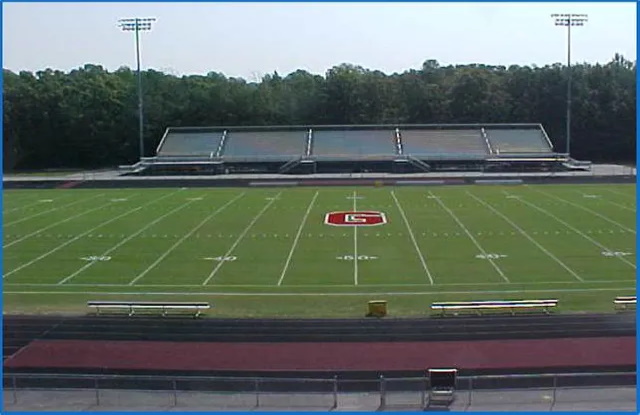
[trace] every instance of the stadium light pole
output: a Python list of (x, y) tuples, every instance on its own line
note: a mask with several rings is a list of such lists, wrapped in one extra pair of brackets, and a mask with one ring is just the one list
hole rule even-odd
[(144, 156), (144, 132), (143, 109), (142, 83), (140, 57), (140, 31), (147, 31), (151, 30), (152, 24), (157, 19), (153, 18), (127, 18), (118, 20), (118, 25), (122, 31), (134, 31), (135, 33), (137, 72), (137, 88), (138, 96), (139, 140), (140, 162)]
[(556, 26), (567, 26), (567, 68), (568, 72), (567, 91), (566, 141), (566, 152), (568, 157), (570, 157), (571, 125), (571, 114), (572, 92), (572, 79), (571, 56), (571, 26), (583, 26), (588, 20), (588, 14), (552, 14), (551, 17), (554, 18)]

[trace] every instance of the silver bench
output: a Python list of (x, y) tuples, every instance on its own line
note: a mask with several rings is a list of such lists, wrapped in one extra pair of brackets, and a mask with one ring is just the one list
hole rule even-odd
[(636, 296), (619, 296), (614, 299), (614, 308), (617, 310), (622, 311), (630, 309), (635, 309), (636, 307)]
[(450, 310), (455, 314), (462, 312), (469, 311), (480, 314), (484, 311), (495, 311), (508, 310), (514, 315), (516, 311), (523, 310), (542, 310), (548, 314), (550, 310), (558, 305), (558, 299), (547, 299), (543, 300), (506, 300), (484, 301), (460, 302), (433, 302), (430, 308), (435, 311), (440, 311), (440, 315), (443, 316)]
[(203, 311), (211, 307), (209, 303), (201, 302), (159, 302), (129, 301), (88, 301), (86, 306), (96, 309), (96, 312), (99, 316), (104, 310), (115, 312), (122, 311), (126, 312), (129, 316), (133, 316), (137, 312), (161, 312), (162, 316), (166, 316), (171, 313), (182, 313), (187, 312), (195, 317), (199, 317)]

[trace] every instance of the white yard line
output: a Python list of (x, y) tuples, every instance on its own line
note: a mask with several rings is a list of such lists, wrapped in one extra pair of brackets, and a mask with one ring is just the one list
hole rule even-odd
[(532, 189), (539, 193), (555, 199), (562, 202), (597, 216), (618, 227), (626, 231), (631, 233), (636, 234), (635, 230), (627, 227), (597, 212), (585, 207), (547, 192), (537, 189)]
[[(534, 204), (523, 199), (519, 196), (515, 196), (515, 199), (543, 213), (559, 222), (569, 229), (580, 235), (598, 247), (608, 252), (611, 252), (611, 250), (566, 222), (545, 209), (541, 208)], [(636, 265), (627, 260), (621, 256), (615, 256), (620, 260), (631, 266), (636, 270)], [(514, 197), (514, 195), (510, 195), (507, 191), (503, 191), (504, 194), (508, 196)]]
[[(618, 203), (610, 201), (610, 200), (605, 197), (601, 197), (600, 200), (618, 207), (635, 213), (636, 209), (635, 208), (631, 208), (627, 206), (622, 205)], [(583, 195), (585, 195), (586, 194), (582, 191), (577, 191), (577, 190), (573, 192)], [(608, 189), (604, 189), (602, 190), (606, 190), (610, 191)]]
[[(223, 256), (224, 257), (229, 257), (235, 248), (242, 240), (247, 233), (264, 213), (279, 197), (282, 192), (280, 192), (274, 197), (269, 200), (269, 201), (262, 209), (253, 219), (235, 241), (233, 244)], [(212, 280), (218, 271), (224, 264), (226, 261), (223, 260), (218, 262), (218, 263), (211, 272), (201, 285), (205, 286)]]
[(418, 255), (424, 269), (431, 285), (433, 285), (434, 281), (425, 259), (421, 251), (420, 250), (403, 208), (401, 207), (400, 203), (397, 198), (394, 191), (391, 191), (391, 194), (399, 210), (404, 221), (415, 249)]
[[(165, 214), (157, 218), (140, 229), (101, 254), (100, 256), (106, 256), (120, 247), (146, 230), (164, 219), (174, 213), (183, 209), (196, 201), (197, 200), (190, 200), (178, 207), (173, 209)], [(56, 285), (61, 285), (66, 283), (73, 278), (85, 270), (92, 266), (98, 262), (97, 259), (89, 262), (71, 274), (59, 281)]]
[(300, 236), (304, 226), (315, 202), (318, 196), (319, 192), (317, 190), (309, 204), (298, 230), (287, 258), (277, 285), (280, 286), (283, 281), (298, 242)]
[(467, 190), (466, 193), (479, 202), (499, 216), (507, 222), (517, 230), (531, 242), (534, 244), (542, 251), (555, 261), (566, 270), (574, 277), (578, 280), (584, 283), (584, 279), (580, 277), (577, 273), (570, 268), (554, 255), (545, 248), (528, 234), (514, 222), (505, 215), (486, 202), (480, 198), (472, 194)]
[(180, 239), (168, 249), (148, 267), (129, 282), (128, 285), (132, 286), (154, 268), (161, 262), (176, 248), (192, 235), (207, 222), (214, 217), (224, 210), (230, 205), (243, 196), (247, 192), (243, 192), (232, 199), (219, 208), (209, 215), (204, 219), (190, 231)]
[[(55, 291), (4, 291), (4, 294), (16, 294), (51, 295), (55, 294), (62, 295), (113, 295), (120, 296), (124, 295), (131, 296), (178, 296), (223, 297), (228, 296), (251, 297), (259, 297), (280, 296), (284, 297), (293, 296), (366, 296), (377, 295), (400, 296), (452, 295), (515, 294), (522, 294), (523, 290), (492, 290), (470, 291), (413, 291), (387, 292), (383, 293), (377, 292), (357, 292), (335, 293), (320, 292), (316, 293), (293, 292), (277, 293), (244, 293), (196, 292), (154, 292), (150, 291), (132, 292), (78, 291)], [(528, 293), (547, 293), (552, 294), (576, 292), (585, 292), (618, 291), (625, 290), (628, 288), (614, 287), (604, 287), (602, 288), (549, 289), (535, 289), (525, 291)]]
[(55, 248), (24, 264), (4, 274), (3, 279), (22, 269), (31, 265), (47, 257), (57, 251), (98, 229), (121, 218), (137, 211), (149, 205), (157, 202), (179, 192), (179, 190), (162, 196), (161, 197), (148, 202), (138, 207), (132, 209), (113, 218), (106, 221), (59, 245)]
[(103, 193), (84, 199), (78, 200), (74, 202), (61, 206), (43, 211), (14, 221), (5, 223), (4, 222), (3, 227), (11, 226), (15, 224), (20, 223), (38, 216), (61, 209), (69, 207), (79, 203), (91, 200), (104, 195)]
[(32, 237), (60, 224), (67, 222), (95, 211), (103, 209), (109, 205), (105, 204), (83, 212), (78, 214), (59, 221), (38, 230), (30, 233), (22, 237), (4, 245), (3, 244), (3, 248), (8, 248), (16, 244)]
[(493, 260), (494, 259), (489, 258), (486, 251), (482, 247), (471, 233), (466, 227), (448, 207), (437, 197), (431, 192), (429, 192), (430, 196), (437, 201), (440, 206), (452, 217), (472, 241), (482, 254), (486, 256), (488, 260), (501, 277), (507, 282), (511, 282), (506, 276), (503, 272)]
[[(357, 230), (358, 226), (353, 224), (354, 232), (354, 285), (358, 286), (358, 251)], [(353, 211), (356, 212), (357, 210), (357, 194), (354, 189), (353, 196)]]

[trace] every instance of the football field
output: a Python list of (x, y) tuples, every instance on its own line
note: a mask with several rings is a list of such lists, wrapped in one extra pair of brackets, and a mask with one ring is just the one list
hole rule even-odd
[(388, 299), (390, 316), (427, 316), (431, 301), (539, 298), (560, 298), (559, 311), (612, 311), (614, 296), (635, 295), (636, 265), (636, 210), (635, 185), (591, 185), (523, 185), (519, 186), (226, 188), (100, 189), (4, 190), (3, 196), (3, 270), (4, 312), (86, 312), (86, 300), (125, 300), (210, 301), (214, 306), (209, 316), (361, 317), (369, 300)]

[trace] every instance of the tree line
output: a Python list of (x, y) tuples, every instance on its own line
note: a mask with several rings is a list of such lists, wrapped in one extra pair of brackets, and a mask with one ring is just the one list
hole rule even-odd
[[(145, 105), (145, 156), (152, 156), (166, 126), (204, 126), (435, 123), (508, 123), (541, 122), (559, 151), (565, 150), (567, 67), (560, 64), (542, 66), (440, 65), (437, 61), (427, 60), (421, 68), (391, 74), (343, 63), (330, 69), (322, 76), (299, 70), (284, 76), (273, 72), (255, 83), (214, 72), (203, 75), (176, 76), (153, 70), (143, 71), (143, 90)], [(132, 163), (138, 159), (138, 140), (136, 72), (124, 67), (111, 72), (98, 65), (87, 65), (67, 73), (50, 69), (34, 72), (4, 70), (3, 158), (5, 171), (53, 168), (97, 168)], [(571, 149), (575, 158), (600, 162), (635, 162), (636, 128), (636, 64), (617, 54), (607, 64), (581, 64), (572, 66), (573, 92)]]

